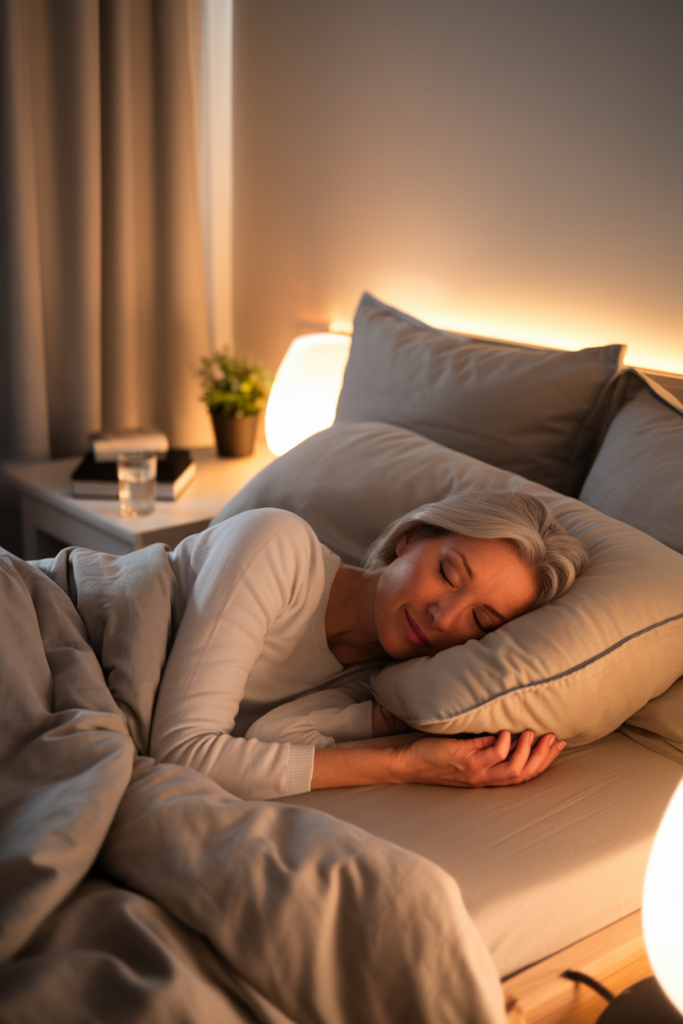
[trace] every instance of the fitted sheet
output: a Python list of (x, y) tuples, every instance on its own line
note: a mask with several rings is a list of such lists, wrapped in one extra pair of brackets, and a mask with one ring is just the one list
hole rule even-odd
[(616, 732), (588, 746), (565, 751), (549, 771), (537, 779), (517, 787), (471, 790), (415, 785), (379, 786), (320, 791), (284, 798), (282, 802), (315, 808), (423, 855), (440, 865), (457, 880), (467, 907), (503, 977), (544, 958), (639, 908), (648, 853), (662, 814), (683, 773), (683, 766), (639, 745)]

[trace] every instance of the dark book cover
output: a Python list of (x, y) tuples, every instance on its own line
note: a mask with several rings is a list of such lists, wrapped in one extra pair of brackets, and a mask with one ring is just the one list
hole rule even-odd
[[(115, 462), (96, 462), (92, 453), (88, 453), (72, 473), (73, 491), (74, 496), (88, 498), (96, 497), (107, 498), (116, 498), (118, 494), (117, 470)], [(181, 449), (170, 449), (166, 455), (158, 458), (156, 488), (156, 498), (163, 500), (173, 500), (178, 497), (196, 475), (196, 464), (193, 460), (190, 451)]]
[[(190, 450), (170, 449), (166, 456), (158, 456), (157, 473), (157, 481), (167, 483), (172, 483), (183, 473), (192, 461)], [(96, 462), (92, 453), (88, 453), (72, 474), (71, 480), (110, 481), (117, 482), (117, 475), (116, 462)]]

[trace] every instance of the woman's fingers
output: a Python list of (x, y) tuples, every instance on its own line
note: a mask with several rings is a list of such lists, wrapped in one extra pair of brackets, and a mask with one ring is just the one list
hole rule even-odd
[(458, 743), (469, 745), (470, 749), (474, 751), (497, 747), (502, 734), (499, 734), (498, 736), (487, 734), (485, 735), (477, 736), (467, 740), (458, 740), (454, 737)]
[(471, 782), (473, 786), (506, 785), (519, 780), (528, 761), (533, 742), (533, 733), (526, 732), (513, 739), (509, 731), (503, 730), (495, 738), (495, 743), (487, 750), (475, 755), (472, 759), (473, 767)]
[(514, 773), (521, 772), (527, 764), (532, 753), (534, 738), (534, 734), (531, 730), (527, 730), (520, 735), (514, 751), (510, 757), (508, 763)]
[(511, 785), (530, 780), (547, 769), (566, 746), (565, 741), (558, 741), (553, 734), (546, 734), (534, 745), (534, 735), (530, 730), (522, 734), (513, 753), (505, 763), (497, 766), (492, 770), (490, 784), (499, 785)]
[(531, 778), (545, 770), (549, 767), (566, 746), (566, 742), (558, 740), (553, 734), (546, 734), (536, 743), (531, 752), (524, 770), (527, 777)]
[(487, 784), (484, 780), (489, 771), (506, 760), (510, 751), (511, 743), (510, 732), (503, 731), (496, 736), (492, 735), (481, 736), (466, 740), (453, 740), (454, 745), (451, 749), (451, 754), (453, 767), (459, 769), (464, 775), (464, 784), (478, 786)]
[(404, 750), (402, 757), (404, 765), (403, 781), (470, 787), (505, 786), (517, 784), (533, 778), (550, 766), (566, 744), (556, 741), (554, 734), (547, 734), (534, 745), (534, 734), (530, 731), (523, 732), (514, 742), (509, 731), (503, 730), (496, 736), (483, 736), (465, 740), (446, 737), (422, 737)]
[(470, 746), (470, 754), (480, 770), (485, 770), (506, 761), (512, 748), (512, 741), (511, 734), (504, 730), (497, 735), (481, 736), (465, 742)]
[(535, 765), (537, 775), (549, 768), (553, 762), (562, 753), (567, 743), (562, 739), (555, 739), (551, 743), (549, 741), (547, 753), (543, 762), (537, 770)]
[(494, 749), (499, 756), (501, 761), (505, 761), (510, 755), (515, 748), (516, 744), (513, 741), (511, 733), (507, 730), (503, 730), (497, 735)]

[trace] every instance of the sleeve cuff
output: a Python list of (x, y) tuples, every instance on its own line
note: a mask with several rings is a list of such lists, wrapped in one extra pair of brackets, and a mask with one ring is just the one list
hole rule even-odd
[(315, 751), (316, 747), (294, 744), (290, 744), (289, 756), (285, 780), (284, 789), (281, 795), (286, 796), (309, 792), (311, 788)]

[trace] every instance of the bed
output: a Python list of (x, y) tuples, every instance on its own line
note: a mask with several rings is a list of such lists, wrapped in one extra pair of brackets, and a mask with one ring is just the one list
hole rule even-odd
[[(488, 486), (491, 479), (470, 459), (464, 468), (452, 468), (455, 449), (581, 498), (583, 502), (658, 538), (673, 569), (676, 613), (681, 612), (683, 531), (683, 410), (675, 395), (683, 393), (683, 379), (623, 370), (620, 352), (603, 352), (603, 367), (579, 363), (575, 378), (566, 385), (567, 366), (534, 368), (525, 381), (517, 347), (482, 341), (480, 349), (453, 356), (453, 339), (366, 295), (358, 310), (350, 362), (335, 425), (263, 471), (216, 519), (271, 503), (307, 518), (323, 541), (356, 565), (366, 544), (390, 519), (423, 501), (435, 500), (460, 486)], [(572, 1020), (572, 1013), (597, 1013), (605, 1002), (568, 981), (544, 978), (554, 1010), (535, 998), (515, 998), (525, 992), (524, 969), (564, 950), (561, 970), (586, 964), (580, 941), (602, 930), (613, 955), (597, 967), (623, 987), (650, 972), (636, 921), (649, 849), (665, 807), (683, 775), (683, 703), (679, 684), (681, 640), (661, 694), (616, 732), (617, 722), (593, 743), (575, 742), (548, 774), (516, 790), (477, 792), (413, 786), (324, 791), (287, 798), (287, 803), (319, 809), (434, 860), (457, 879), (468, 908), (490, 950), (520, 1020)], [(557, 431), (549, 446), (557, 451), (558, 419), (580, 405), (576, 391), (594, 373), (592, 394), (578, 415), (581, 421), (561, 459), (539, 458), (533, 433)], [(528, 422), (505, 424), (505, 403), (511, 404), (511, 420), (520, 420), (510, 390), (524, 403)], [(628, 970), (619, 978), (619, 945)], [(405, 715), (406, 702), (391, 709)], [(406, 427), (420, 439), (402, 436)], [(492, 486), (508, 486), (496, 477)]]
[[(627, 982), (645, 968), (635, 919), (649, 847), (665, 805), (683, 774), (683, 553), (681, 483), (683, 408), (668, 388), (623, 367), (619, 345), (571, 354), (445, 334), (367, 296), (361, 301), (337, 422), (264, 470), (220, 513), (219, 520), (251, 508), (279, 506), (304, 516), (325, 544), (356, 565), (365, 546), (398, 514), (455, 487), (538, 488), (595, 547), (593, 574), (564, 606), (524, 617), (549, 659), (541, 688), (528, 675), (539, 670), (513, 628), (485, 647), (488, 676), (468, 645), (461, 665), (462, 693), (486, 692), (456, 708), (449, 676), (418, 688), (411, 673), (373, 678), (376, 695), (417, 728), (441, 733), (492, 731), (535, 716), (539, 727), (566, 724), (572, 745), (546, 775), (517, 789), (474, 791), (409, 786), (316, 792), (271, 802), (238, 801), (199, 774), (147, 757), (155, 694), (174, 627), (174, 578), (161, 544), (118, 558), (68, 548), (53, 560), (29, 564), (6, 554), (0, 560), (5, 638), (2, 653), (4, 728), (0, 740), (4, 784), (0, 798), (2, 947), (0, 1022), (55, 1020), (334, 1022), (503, 1021), (503, 977), (512, 1021), (567, 1021), (585, 1005), (570, 981), (557, 997), (558, 965), (601, 968)], [(501, 673), (497, 644), (516, 644), (514, 658)], [(606, 599), (615, 589), (626, 597), (598, 624)], [(640, 600), (629, 600), (629, 571), (635, 565)], [(553, 659), (570, 655), (581, 663), (552, 670)], [(358, 928), (364, 916), (391, 926)], [(581, 595), (598, 610), (587, 617)]]

